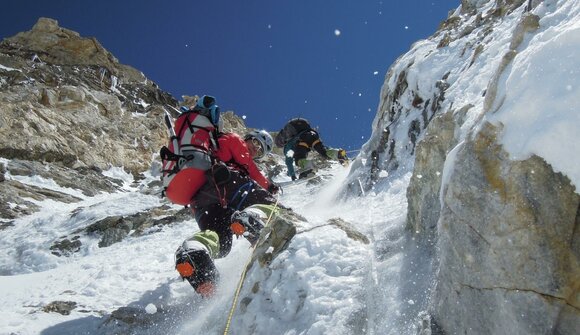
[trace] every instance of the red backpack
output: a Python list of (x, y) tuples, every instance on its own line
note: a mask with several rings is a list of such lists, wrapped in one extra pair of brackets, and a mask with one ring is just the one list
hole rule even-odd
[(180, 114), (173, 126), (170, 115), (166, 112), (165, 121), (171, 135), (169, 146), (162, 147), (160, 153), (162, 160), (162, 179), (165, 195), (173, 203), (185, 206), (189, 204), (194, 196), (207, 180), (206, 171), (210, 169), (214, 162), (213, 153), (217, 146), (217, 122), (212, 122), (219, 113), (215, 104), (213, 109), (196, 107)]

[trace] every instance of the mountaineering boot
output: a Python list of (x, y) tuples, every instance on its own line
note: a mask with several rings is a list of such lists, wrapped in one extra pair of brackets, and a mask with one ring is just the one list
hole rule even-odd
[(315, 171), (314, 173), (313, 169), (309, 169), (300, 173), (298, 179), (303, 179), (313, 177), (315, 176)]
[[(194, 290), (205, 298), (209, 298), (214, 294), (217, 281), (219, 280), (219, 274), (212, 259), (211, 254), (215, 250), (212, 245), (207, 242), (213, 242), (214, 234), (217, 242), (217, 234), (211, 230), (197, 233), (191, 238), (185, 241), (177, 250), (175, 254), (175, 266), (182, 279), (187, 280)], [(208, 235), (211, 239), (206, 239)]]
[(261, 217), (262, 211), (252, 208), (247, 208), (242, 211), (237, 211), (232, 214), (230, 227), (233, 233), (238, 236), (242, 235), (249, 241), (252, 246), (254, 246), (258, 240), (260, 235), (260, 231), (264, 228), (265, 225)]

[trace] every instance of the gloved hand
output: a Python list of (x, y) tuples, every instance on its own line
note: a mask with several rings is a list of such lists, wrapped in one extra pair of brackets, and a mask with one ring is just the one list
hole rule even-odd
[(275, 194), (279, 192), (280, 190), (280, 186), (270, 181), (269, 188), (268, 186), (268, 191), (273, 194)]
[(292, 181), (295, 181), (297, 179), (296, 175), (292, 175), (291, 177)]

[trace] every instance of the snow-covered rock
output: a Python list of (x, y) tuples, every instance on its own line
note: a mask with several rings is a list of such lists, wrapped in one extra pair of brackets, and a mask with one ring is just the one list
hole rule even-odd
[(386, 170), (389, 174), (413, 171), (407, 194), (408, 202), (407, 224), (408, 242), (407, 263), (424, 263), (422, 268), (410, 266), (411, 270), (421, 274), (429, 298), (418, 304), (431, 315), (420, 314), (424, 330), (446, 333), (574, 334), (580, 324), (578, 279), (580, 272), (579, 170), (580, 160), (576, 146), (580, 141), (579, 127), (580, 59), (576, 50), (580, 47), (580, 1), (490, 1), (461, 1), (462, 6), (449, 17), (431, 38), (418, 42), (392, 65), (383, 87), (373, 134), (356, 161), (350, 177), (350, 186), (359, 182), (364, 190), (377, 189), (383, 180), (376, 171)]

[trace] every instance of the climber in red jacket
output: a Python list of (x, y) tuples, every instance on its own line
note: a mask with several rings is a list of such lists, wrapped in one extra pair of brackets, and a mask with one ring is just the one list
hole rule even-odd
[(185, 241), (176, 253), (176, 268), (182, 277), (188, 281), (198, 293), (204, 296), (211, 296), (215, 289), (215, 285), (219, 276), (212, 259), (224, 257), (230, 252), (233, 240), (233, 232), (230, 227), (233, 214), (255, 204), (274, 204), (278, 201), (271, 195), (279, 190), (278, 186), (270, 181), (263, 175), (255, 164), (254, 159), (260, 159), (272, 151), (273, 139), (265, 130), (249, 132), (243, 139), (235, 133), (220, 133), (218, 139), (218, 148), (215, 152), (215, 157), (226, 165), (218, 165), (217, 171), (212, 171), (213, 178), (204, 184), (194, 197), (190, 205), (200, 230), (190, 238)]

